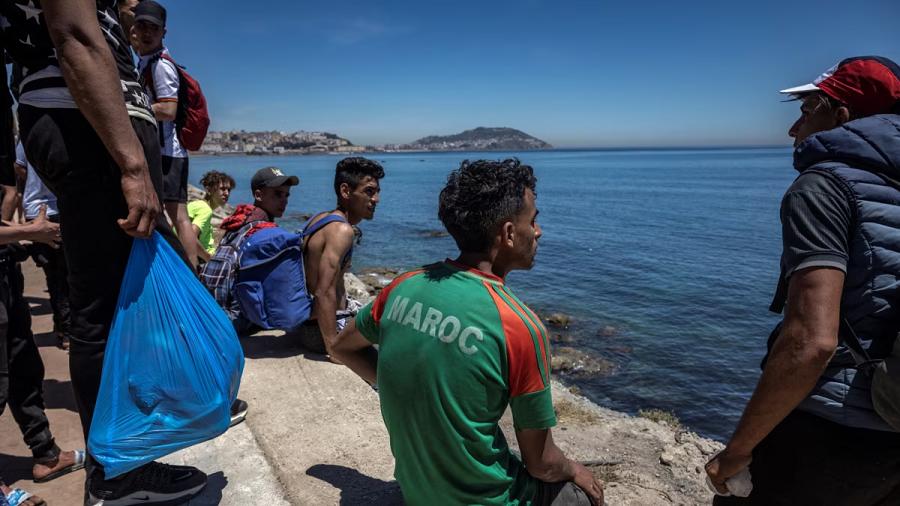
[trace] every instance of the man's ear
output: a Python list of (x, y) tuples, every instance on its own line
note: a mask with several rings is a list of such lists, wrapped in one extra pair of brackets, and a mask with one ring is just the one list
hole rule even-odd
[(352, 190), (350, 187), (348, 183), (341, 183), (340, 187), (339, 188), (339, 196), (343, 199), (349, 199), (352, 192)]
[(515, 234), (515, 227), (513, 223), (509, 221), (505, 221), (501, 227), (501, 240), (504, 245), (511, 248), (514, 244)]
[(255, 189), (257, 190), (253, 190), (253, 197), (255, 201), (257, 201), (261, 200), (262, 194), (262, 193), (261, 189)]
[(838, 125), (842, 125), (850, 120), (850, 113), (849, 109), (845, 106), (840, 106), (835, 110), (834, 115)]

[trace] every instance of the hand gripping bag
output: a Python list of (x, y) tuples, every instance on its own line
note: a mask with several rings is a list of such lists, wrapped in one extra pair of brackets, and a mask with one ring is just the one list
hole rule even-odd
[(102, 464), (107, 477), (114, 477), (181, 449), (214, 438), (227, 430), (230, 420), (230, 407), (238, 392), (244, 359), (239, 340), (228, 318), (196, 276), (162, 236), (155, 231), (150, 239), (135, 239), (125, 272), (106, 349), (99, 395), (91, 425), (88, 446), (91, 455)]

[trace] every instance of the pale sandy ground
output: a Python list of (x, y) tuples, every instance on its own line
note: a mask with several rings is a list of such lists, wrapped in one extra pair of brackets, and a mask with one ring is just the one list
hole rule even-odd
[[(256, 505), (403, 504), (398, 487), (392, 477), (393, 461), (378, 405), (377, 394), (349, 370), (322, 360), (319, 355), (307, 354), (290, 339), (274, 331), (243, 339), (246, 361), (240, 396), (251, 404), (247, 421), (216, 439), (170, 456), (168, 462), (196, 465), (211, 475), (207, 490), (190, 504)], [(710, 504), (711, 496), (703, 482), (702, 465), (720, 445), (667, 425), (625, 415), (601, 408), (569, 392), (564, 385), (554, 382), (554, 395), (561, 421), (554, 433), (557, 443), (572, 457), (593, 463), (593, 469), (606, 483), (608, 505), (678, 505)], [(84, 446), (71, 397), (66, 353), (55, 348), (49, 331), (51, 326), (42, 275), (30, 264), (26, 264), (27, 294), (34, 302), (34, 328), (47, 369), (45, 387), (51, 426), (61, 447)], [(39, 493), (52, 505), (78, 505), (81, 501), (82, 471), (41, 486), (29, 482), (30, 456), (9, 413), (0, 418), (0, 473), (15, 485)], [(503, 422), (510, 441), (514, 441), (508, 417)]]

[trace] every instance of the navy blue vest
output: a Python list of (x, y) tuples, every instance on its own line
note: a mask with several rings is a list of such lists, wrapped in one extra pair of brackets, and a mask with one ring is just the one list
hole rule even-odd
[[(897, 302), (900, 294), (900, 190), (875, 173), (849, 167), (840, 163), (825, 162), (814, 165), (802, 172), (817, 172), (835, 181), (846, 190), (853, 215), (849, 237), (849, 257), (841, 305), (842, 315), (858, 335), (862, 344), (872, 359), (883, 358), (889, 354), (900, 325), (900, 306)], [(892, 430), (873, 410), (870, 394), (871, 377), (856, 370), (853, 358), (842, 340), (828, 367), (809, 396), (802, 403), (798, 408), (843, 425), (878, 430)]]

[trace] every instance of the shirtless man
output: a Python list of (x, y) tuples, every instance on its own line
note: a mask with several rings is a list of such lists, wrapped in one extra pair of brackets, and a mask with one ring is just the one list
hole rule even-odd
[(350, 269), (354, 237), (354, 226), (364, 219), (371, 221), (380, 198), (379, 180), (384, 177), (384, 169), (377, 162), (361, 157), (351, 157), (341, 160), (336, 167), (334, 185), (337, 201), (336, 209), (313, 216), (304, 230), (304, 266), (308, 292), (314, 296), (313, 317), (300, 327), (298, 334), (301, 344), (311, 351), (330, 354), (331, 346), (349, 317), (353, 316), (358, 308), (348, 304), (342, 275)]

